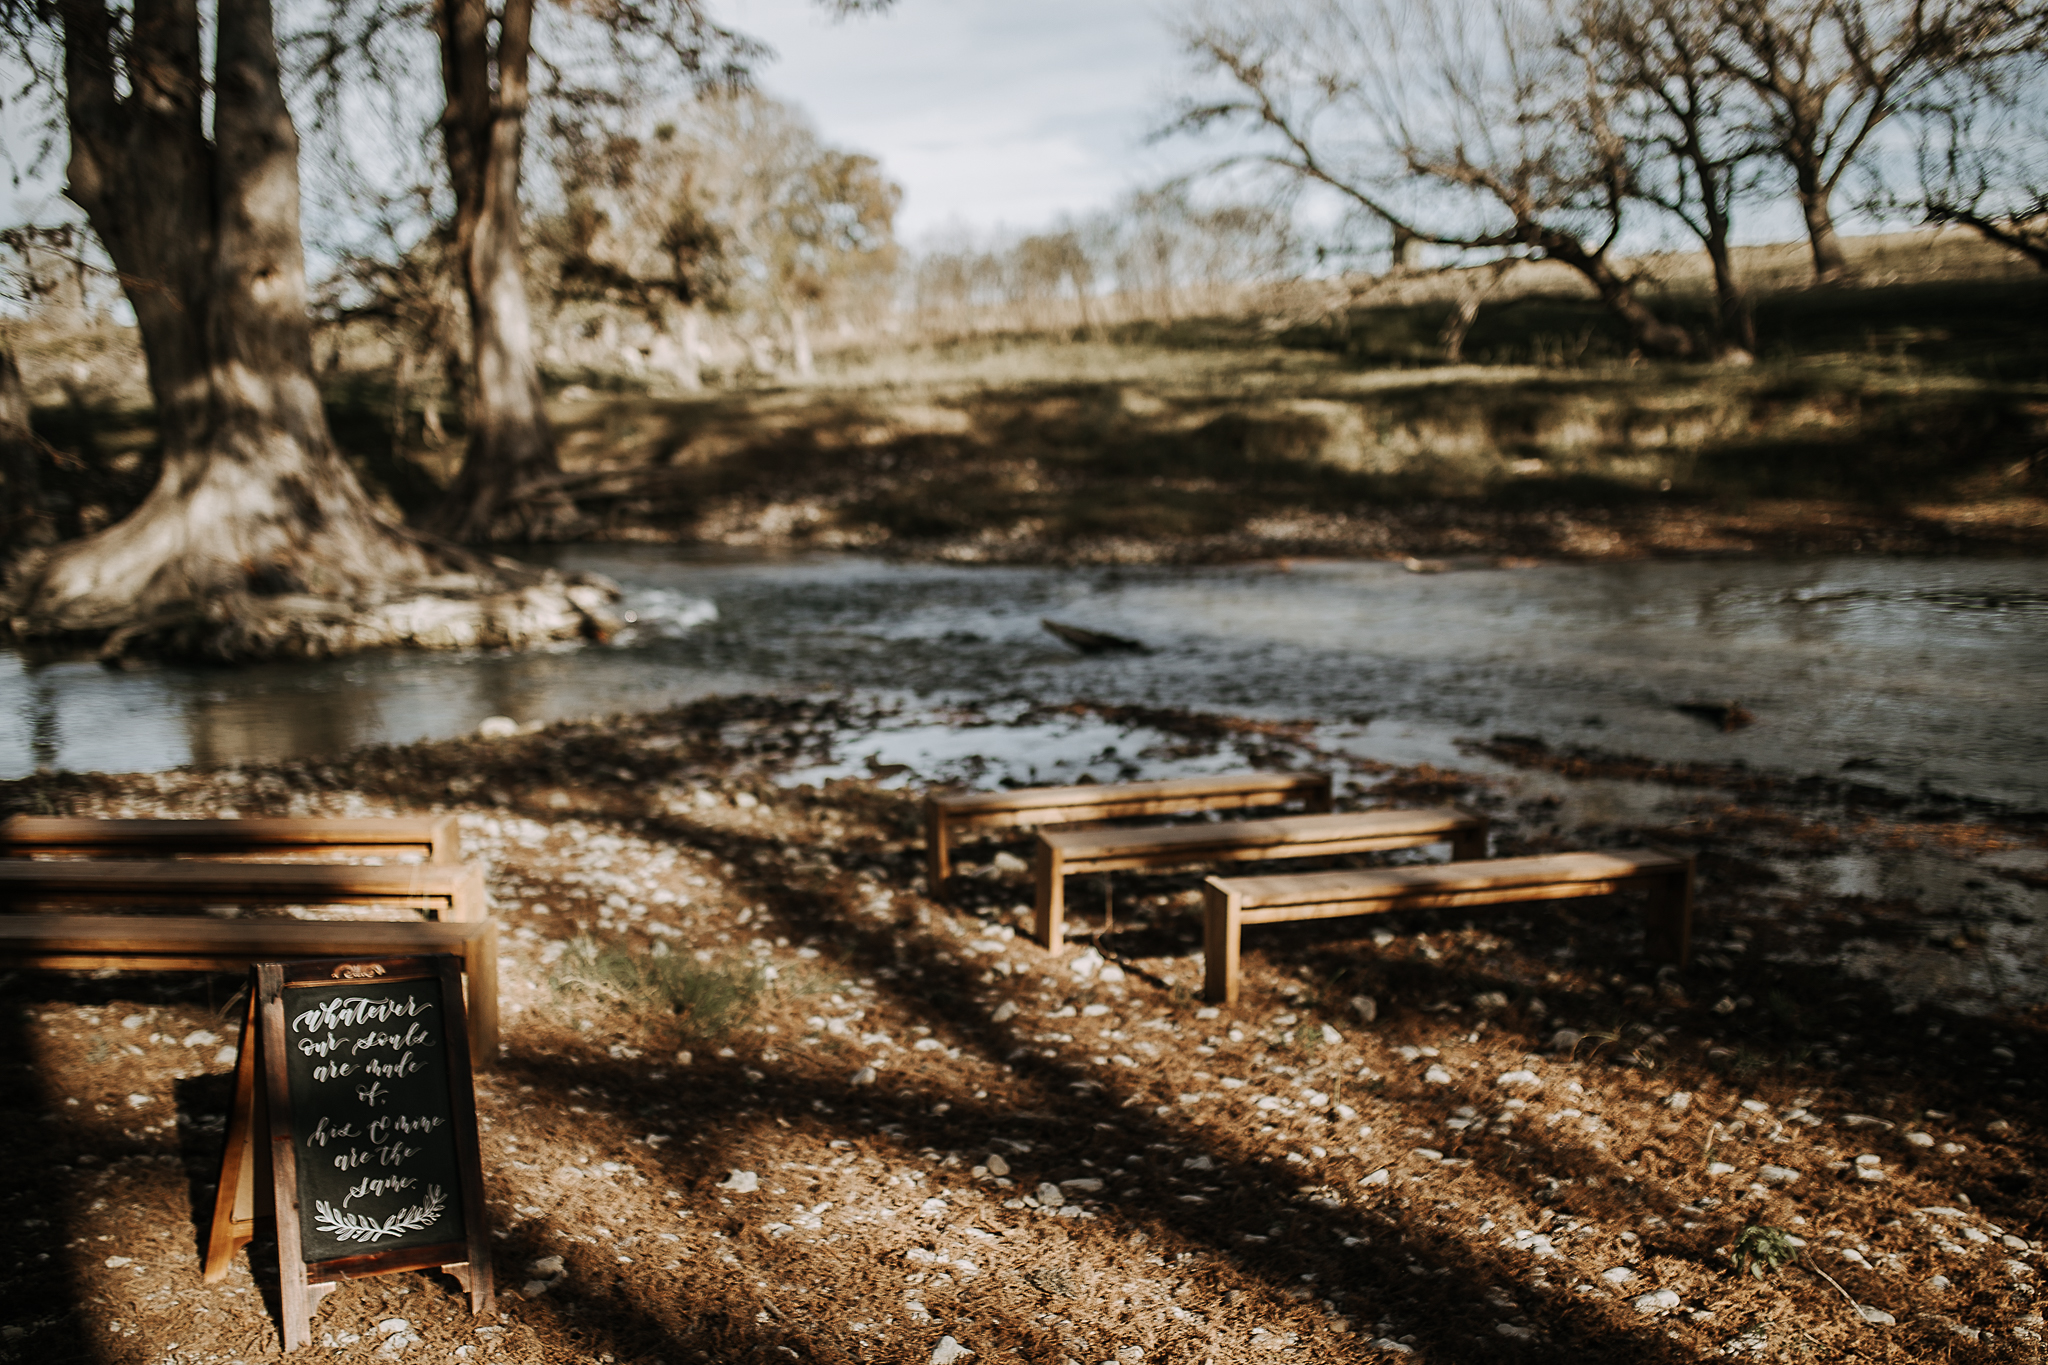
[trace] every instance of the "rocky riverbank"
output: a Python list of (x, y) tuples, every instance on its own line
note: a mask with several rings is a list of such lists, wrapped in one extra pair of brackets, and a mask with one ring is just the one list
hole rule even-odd
[[(136, 776), (48, 775), (0, 786), (0, 809), (120, 815), (461, 813), (465, 853), (485, 866), (504, 941), (505, 1056), (477, 1085), (501, 1302), (495, 1320), (469, 1320), (451, 1282), (410, 1274), (341, 1285), (314, 1319), (321, 1355), (341, 1361), (961, 1361), (1360, 1360), (2033, 1359), (2044, 1331), (2037, 1294), (2048, 1215), (2042, 1098), (2026, 1058), (2039, 1053), (2044, 997), (2037, 933), (2048, 828), (2017, 813), (1501, 742), (1463, 769), (1391, 766), (1322, 745), (1314, 727), (1099, 707), (1125, 736), (1103, 762), (1334, 767), (1350, 805), (1460, 800), (1494, 816), (1499, 854), (1652, 839), (1699, 853), (1703, 908), (1693, 967), (1675, 975), (1644, 959), (1630, 907), (1596, 902), (1267, 929), (1247, 942), (1245, 998), (1230, 1010), (1201, 1002), (1197, 873), (1116, 877), (1110, 892), (1075, 884), (1076, 941), (1057, 959), (1025, 940), (1025, 841), (973, 847), (945, 904), (924, 887), (914, 772), (793, 781), (844, 763), (882, 717), (849, 700), (730, 698), (659, 713), (297, 763)], [(234, 1044), (232, 979), (11, 974), (0, 985), (9, 1068), (0, 1209), (18, 1236), (0, 1264), (0, 1359), (242, 1361), (277, 1349), (262, 1264), (205, 1287), (197, 1272)], [(1833, 870), (1908, 859), (1934, 890), (1911, 899)], [(957, 714), (962, 733), (1046, 718)]]

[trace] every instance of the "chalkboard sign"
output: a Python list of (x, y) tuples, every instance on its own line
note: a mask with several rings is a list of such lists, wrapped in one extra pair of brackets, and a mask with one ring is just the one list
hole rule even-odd
[(474, 1312), (491, 1307), (492, 1295), (471, 1073), (458, 959), (436, 958), (256, 963), (249, 1021), (245, 1026), (236, 1098), (208, 1258), (207, 1279), (219, 1278), (235, 1248), (251, 1236), (256, 1134), (267, 1152), (277, 1233), (286, 1349), (309, 1343), (311, 1307), (339, 1280), (406, 1270), (446, 1268), (469, 1289)]

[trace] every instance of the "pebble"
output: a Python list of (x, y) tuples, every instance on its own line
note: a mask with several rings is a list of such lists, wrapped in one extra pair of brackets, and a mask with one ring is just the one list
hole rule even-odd
[(1583, 1034), (1577, 1030), (1566, 1028), (1556, 1030), (1550, 1040), (1550, 1047), (1554, 1050), (1567, 1051), (1576, 1047), (1583, 1039)]
[(214, 1062), (218, 1065), (233, 1065), (238, 1059), (238, 1050), (234, 1045), (220, 1047), (214, 1055)]
[(949, 1335), (943, 1335), (930, 1356), (931, 1365), (949, 1365), (976, 1354)]
[(1376, 1021), (1378, 1009), (1377, 1002), (1373, 997), (1361, 995), (1350, 998), (1349, 1005), (1354, 1016), (1363, 1024), (1371, 1024)]
[(556, 1277), (564, 1274), (564, 1258), (558, 1254), (533, 1260), (528, 1267), (529, 1273), (538, 1276)]
[(850, 1084), (857, 1087), (874, 1085), (878, 1075), (872, 1066), (864, 1066), (855, 1071), (850, 1079)]
[[(1985, 1132), (1993, 1136), (2003, 1137), (2010, 1133), (2011, 1127), (2009, 1122), (2002, 1119), (1992, 1121), (1985, 1126)], [(124, 1020), (124, 1027), (130, 1027), (129, 1021)]]
[(479, 738), (493, 740), (513, 737), (519, 733), (519, 723), (513, 718), (502, 715), (493, 715), (483, 720), (478, 726), (476, 732)]
[(1050, 1182), (1042, 1182), (1035, 1188), (1035, 1197), (1042, 1207), (1058, 1208), (1066, 1203), (1065, 1196), (1059, 1186)]
[(996, 871), (1009, 874), (1020, 874), (1030, 872), (1030, 866), (1024, 859), (1006, 851), (999, 851), (992, 860), (992, 866)]
[(1896, 1326), (1896, 1319), (1892, 1314), (1870, 1305), (1859, 1304), (1855, 1306), (1856, 1313), (1866, 1323), (1877, 1326)]
[(1384, 1186), (1390, 1183), (1389, 1169), (1384, 1167), (1373, 1172), (1361, 1179), (1360, 1184), (1367, 1186)]
[(1532, 1071), (1521, 1069), (1502, 1073), (1497, 1079), (1496, 1085), (1504, 1087), (1540, 1088), (1544, 1082)]
[(1001, 1177), (1009, 1175), (1011, 1168), (1006, 1159), (999, 1154), (991, 1153), (987, 1158), (984, 1164), (989, 1173), (994, 1176)]
[(1473, 996), (1471, 1002), (1474, 1008), (1482, 1013), (1491, 1013), (1507, 1008), (1509, 1001), (1505, 994), (1497, 991), (1481, 992)]
[(992, 1022), (1000, 1024), (1006, 1022), (1017, 1015), (1018, 1007), (1015, 1002), (1006, 1000), (996, 1007), (990, 1017)]
[(1675, 1309), (1680, 1305), (1680, 1296), (1672, 1289), (1659, 1289), (1639, 1295), (1632, 1301), (1632, 1305), (1638, 1313), (1646, 1316)]
[(134, 1264), (132, 1258), (121, 1256), (109, 1256), (104, 1263), (107, 1268), (123, 1268)]
[(1948, 1290), (1951, 1286), (1951, 1282), (1945, 1276), (1937, 1274), (1924, 1282), (1924, 1287), (1937, 1292)]
[(1068, 965), (1068, 970), (1076, 977), (1086, 979), (1095, 975), (1104, 965), (1104, 960), (1095, 949), (1090, 948), (1078, 955)]
[(1737, 1168), (1731, 1164), (1719, 1161), (1709, 1162), (1708, 1173), (1713, 1176), (1723, 1176), (1735, 1174)]
[(1683, 1111), (1690, 1107), (1693, 1097), (1691, 1093), (1680, 1091), (1667, 1096), (1664, 1102), (1665, 1107), (1677, 1111)]
[(1533, 1339), (1536, 1334), (1534, 1329), (1505, 1322), (1496, 1322), (1495, 1328), (1496, 1333), (1511, 1339), (1527, 1341)]
[(1452, 1082), (1453, 1076), (1449, 1071), (1440, 1065), (1431, 1065), (1426, 1072), (1424, 1078), (1426, 1082), (1433, 1084), (1448, 1084)]
[(731, 1170), (727, 1179), (715, 1187), (735, 1193), (755, 1193), (759, 1187), (759, 1177), (755, 1171)]
[(1620, 1284), (1634, 1278), (1635, 1272), (1628, 1267), (1616, 1266), (1602, 1272), (1601, 1278), (1613, 1284)]
[(1342, 1035), (1333, 1027), (1326, 1023), (1321, 1026), (1321, 1034), (1324, 1044), (1333, 1046), (1342, 1043)]
[(1915, 1131), (1905, 1134), (1905, 1141), (1910, 1145), (1921, 1148), (1929, 1148), (1935, 1146), (1935, 1140), (1930, 1134), (1919, 1131)]
[(1792, 1168), (1766, 1164), (1759, 1169), (1759, 1177), (1764, 1181), (1777, 1184), (1788, 1184), (1796, 1181), (1801, 1177), (1801, 1172)]
[(394, 1317), (379, 1321), (376, 1326), (377, 1333), (382, 1337), (388, 1337), (410, 1330), (410, 1324), (408, 1320), (398, 1317)]

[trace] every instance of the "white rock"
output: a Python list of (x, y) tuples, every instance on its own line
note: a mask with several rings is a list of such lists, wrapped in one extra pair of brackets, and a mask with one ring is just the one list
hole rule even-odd
[(759, 1177), (755, 1171), (731, 1170), (727, 1179), (715, 1187), (735, 1193), (755, 1193), (759, 1187)]
[(1496, 991), (1478, 993), (1473, 997), (1471, 1002), (1474, 1008), (1482, 1013), (1491, 1013), (1506, 1008), (1509, 1002), (1506, 994)]
[(1496, 1084), (1503, 1087), (1526, 1088), (1540, 1088), (1543, 1083), (1540, 1077), (1532, 1071), (1521, 1069), (1502, 1073), (1497, 1079)]
[(1665, 1107), (1677, 1111), (1683, 1111), (1689, 1108), (1693, 1100), (1693, 1095), (1689, 1092), (1678, 1091), (1667, 1096), (1664, 1102)]
[(1632, 1301), (1632, 1305), (1639, 1314), (1650, 1315), (1678, 1308), (1681, 1299), (1675, 1291), (1668, 1289), (1659, 1289), (1639, 1295)]
[(1059, 1182), (1060, 1190), (1070, 1193), (1099, 1193), (1105, 1184), (1100, 1178), (1088, 1177), (1066, 1179)]
[(220, 1035), (208, 1030), (201, 1029), (188, 1034), (183, 1040), (183, 1045), (187, 1047), (210, 1046), (221, 1042)]
[(1924, 1287), (1937, 1292), (1946, 1290), (1951, 1287), (1951, 1283), (1945, 1276), (1936, 1274), (1924, 1282)]
[(931, 1365), (949, 1365), (976, 1354), (949, 1335), (944, 1335), (930, 1356)]
[(1018, 1008), (1014, 1001), (1005, 1000), (990, 1014), (991, 1022), (1000, 1024), (1008, 1021), (1018, 1013)]
[(1497, 1322), (1494, 1327), (1497, 1334), (1516, 1340), (1532, 1340), (1536, 1334), (1534, 1329), (1505, 1322)]
[(1553, 1033), (1549, 1045), (1554, 1050), (1567, 1051), (1576, 1047), (1583, 1039), (1583, 1034), (1576, 1030), (1562, 1027)]
[(1095, 975), (1104, 966), (1104, 960), (1096, 950), (1089, 948), (1078, 955), (1068, 965), (1068, 970), (1078, 978), (1087, 979)]
[(388, 1337), (410, 1330), (410, 1324), (408, 1320), (398, 1317), (393, 1317), (379, 1321), (376, 1325), (376, 1331), (380, 1337)]
[(546, 1280), (534, 1279), (526, 1282), (522, 1285), (519, 1292), (522, 1298), (530, 1300), (545, 1294), (551, 1286), (551, 1282)]
[(234, 1046), (223, 1046), (217, 1050), (214, 1056), (214, 1062), (218, 1065), (233, 1065), (238, 1059), (238, 1049)]
[(529, 1273), (538, 1276), (556, 1277), (565, 1274), (563, 1257), (558, 1254), (533, 1260), (528, 1267)]
[(132, 1258), (121, 1256), (109, 1256), (104, 1263), (107, 1268), (123, 1268), (134, 1264)]
[(1023, 859), (1007, 851), (1000, 851), (994, 857), (991, 865), (996, 871), (1008, 874), (1022, 874), (1031, 871), (1030, 865)]
[(1058, 1185), (1048, 1182), (1041, 1182), (1033, 1193), (1042, 1207), (1058, 1208), (1066, 1203), (1065, 1196)]
[(1896, 1318), (1889, 1313), (1870, 1305), (1857, 1304), (1854, 1309), (1866, 1324), (1881, 1326), (1896, 1326)]
[(1097, 979), (1104, 984), (1113, 984), (1126, 981), (1126, 975), (1123, 969), (1115, 963), (1107, 963), (1100, 970)]
[(1929, 1148), (1935, 1145), (1935, 1140), (1930, 1134), (1919, 1131), (1905, 1133), (1905, 1141), (1910, 1145), (1921, 1148)]
[(1601, 1278), (1613, 1284), (1620, 1284), (1634, 1278), (1635, 1273), (1632, 1269), (1622, 1266), (1616, 1266), (1601, 1272)]
[(927, 1037), (918, 1039), (913, 1045), (913, 1050), (921, 1052), (943, 1051), (946, 1045), (938, 1039)]
[(854, 1073), (850, 1079), (850, 1084), (854, 1086), (871, 1086), (875, 1084), (877, 1077), (876, 1069), (871, 1066), (863, 1066)]
[(1719, 1161), (1714, 1161), (1709, 1163), (1708, 1171), (1711, 1176), (1724, 1176), (1734, 1174), (1737, 1168), (1731, 1164)]
[(1327, 1045), (1336, 1045), (1342, 1042), (1342, 1035), (1333, 1027), (1326, 1023), (1321, 1026), (1321, 1034), (1323, 1042)]
[(1389, 1168), (1382, 1167), (1361, 1179), (1360, 1184), (1366, 1186), (1384, 1186), (1390, 1184), (1390, 1177)]
[(1759, 1178), (1769, 1183), (1778, 1184), (1787, 1184), (1795, 1182), (1800, 1178), (1801, 1172), (1793, 1168), (1766, 1164), (1759, 1169)]
[(1001, 1177), (1009, 1175), (1011, 1168), (1006, 1159), (999, 1154), (991, 1153), (985, 1161), (986, 1168), (991, 1175)]
[(1377, 1002), (1373, 997), (1361, 995), (1350, 998), (1349, 1005), (1355, 1017), (1363, 1024), (1373, 1024), (1377, 1017)]
[(519, 723), (513, 718), (501, 715), (493, 715), (483, 720), (477, 727), (477, 736), (484, 739), (499, 739), (517, 736), (520, 728)]
[(138, 1014), (123, 1017), (121, 1021), (121, 1028), (128, 1030), (139, 1029), (146, 1021), (145, 1016)]
[(1424, 1077), (1426, 1082), (1434, 1084), (1450, 1084), (1454, 1078), (1451, 1073), (1440, 1065), (1433, 1064), (1427, 1070)]

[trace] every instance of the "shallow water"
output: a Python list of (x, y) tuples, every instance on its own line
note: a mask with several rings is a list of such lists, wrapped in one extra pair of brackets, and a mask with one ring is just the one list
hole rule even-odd
[[(948, 568), (841, 556), (736, 559), (649, 546), (565, 548), (552, 562), (617, 578), (642, 622), (635, 636), (613, 645), (521, 655), (385, 656), (227, 671), (162, 668), (112, 674), (84, 661), (33, 666), (0, 654), (0, 775), (20, 776), (39, 766), (123, 771), (337, 752), (362, 742), (462, 735), (493, 714), (531, 722), (654, 706), (721, 691), (842, 687), (927, 700), (1092, 700), (1178, 706), (1345, 723), (1347, 748), (1391, 761), (1452, 760), (1451, 739), (1506, 731), (1675, 760), (1734, 761), (1792, 774), (1849, 772), (1866, 782), (1907, 789), (1921, 786), (2033, 808), (2048, 805), (2048, 561), (2041, 558), (1645, 562), (1414, 574), (1378, 561), (1203, 569)], [(1081, 657), (1040, 628), (1041, 616), (1139, 638), (1150, 654)], [(1758, 720), (1727, 735), (1673, 708), (1692, 699), (1740, 700)], [(1046, 777), (1089, 756), (1065, 750)]]

